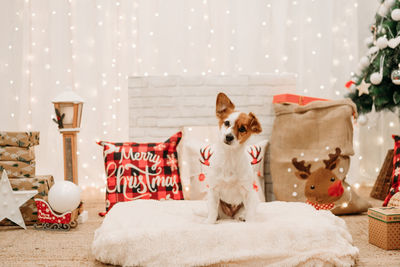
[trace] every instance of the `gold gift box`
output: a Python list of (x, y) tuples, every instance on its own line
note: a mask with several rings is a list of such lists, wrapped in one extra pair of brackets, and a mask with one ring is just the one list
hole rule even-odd
[(0, 161), (16, 161), (29, 162), (35, 159), (35, 154), (34, 147), (27, 147), (29, 148), (22, 147), (4, 146), (0, 146)]
[(26, 178), (35, 176), (35, 161), (33, 160), (28, 162), (16, 161), (0, 161), (0, 173), (4, 170), (6, 171), (9, 178), (25, 177)]
[(39, 137), (40, 133), (38, 132), (12, 132), (0, 131), (0, 146), (8, 146), (25, 147), (29, 147), (34, 146), (39, 144)]
[(384, 249), (389, 250), (400, 249), (400, 207), (379, 207), (377, 208), (369, 208), (368, 212), (369, 220), (369, 243)]

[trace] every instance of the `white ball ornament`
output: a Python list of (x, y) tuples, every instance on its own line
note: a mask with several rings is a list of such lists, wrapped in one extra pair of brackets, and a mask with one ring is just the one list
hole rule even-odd
[(360, 62), (359, 62), (362, 67), (365, 68), (369, 66), (370, 65), (370, 61), (369, 61), (368, 57), (364, 56), (360, 59)]
[(378, 12), (377, 13), (382, 17), (386, 16), (388, 14), (389, 10), (390, 9), (386, 6), (382, 4), (379, 8)]
[(358, 64), (356, 69), (362, 72), (365, 68), (365, 67), (360, 63)]
[(355, 73), (357, 76), (361, 76), (363, 71), (362, 70), (362, 69), (358, 67), (360, 66), (358, 66), (355, 71)]
[(79, 187), (73, 183), (68, 181), (57, 181), (50, 189), (48, 195), (48, 201), (52, 209), (57, 212), (62, 213), (73, 211), (75, 209), (79, 206), (81, 200), (80, 195), (81, 191)]
[(391, 13), (391, 18), (396, 21), (400, 21), (400, 9), (394, 9)]
[(388, 41), (388, 46), (393, 49), (397, 47), (400, 43), (400, 35), (399, 37), (393, 38)]
[(362, 114), (358, 116), (357, 121), (360, 125), (366, 125), (368, 121), (368, 118), (364, 115)]
[(364, 41), (365, 45), (369, 46), (370, 45), (373, 43), (373, 37), (371, 36), (369, 37), (367, 37)]
[(370, 47), (367, 53), (369, 55), (375, 54), (375, 53), (379, 51), (379, 48), (377, 46), (373, 46), (371, 47)]
[(395, 4), (395, 0), (385, 0), (383, 4), (388, 8), (390, 8)]
[(372, 84), (377, 85), (381, 83), (383, 78), (383, 76), (378, 72), (374, 72), (376, 73), (372, 73), (370, 77), (370, 80)]
[(379, 49), (383, 49), (387, 47), (388, 45), (388, 38), (387, 40), (386, 36), (381, 36), (383, 37), (379, 37), (377, 41), (377, 46)]

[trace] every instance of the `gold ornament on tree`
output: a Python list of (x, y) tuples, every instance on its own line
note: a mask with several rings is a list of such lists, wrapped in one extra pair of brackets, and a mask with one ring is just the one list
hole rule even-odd
[(368, 88), (369, 88), (371, 84), (365, 82), (364, 78), (361, 83), (357, 88), (359, 92), (359, 96), (361, 96), (363, 94), (369, 94)]

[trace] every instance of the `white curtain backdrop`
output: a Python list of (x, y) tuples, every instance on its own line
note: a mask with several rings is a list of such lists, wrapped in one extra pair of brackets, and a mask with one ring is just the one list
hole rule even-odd
[(84, 1), (38, 0), (12, 1), (0, 1), (0, 100), (0, 129), (14, 131), (36, 130), (41, 132), (41, 144), (37, 148), (37, 174), (53, 174), (57, 180), (63, 178), (62, 139), (52, 118), (54, 112), (51, 100), (70, 85), (85, 100), (81, 132), (78, 136), (79, 183), (84, 188), (90, 186), (102, 190), (105, 179), (100, 147), (95, 144), (95, 140), (126, 141), (128, 136), (127, 77), (131, 75), (233, 75), (275, 72), (294, 72), (298, 74), (298, 94), (334, 99), (343, 97), (346, 92), (343, 86), (356, 66), (360, 55), (360, 49), (378, 4), (376, 0), (253, 0), (249, 1), (231, 0), (168, 0), (116, 1), (102, 0)]

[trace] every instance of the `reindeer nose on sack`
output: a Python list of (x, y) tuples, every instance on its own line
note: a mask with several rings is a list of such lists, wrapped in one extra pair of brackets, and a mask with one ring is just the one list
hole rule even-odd
[(234, 138), (235, 137), (231, 134), (227, 135), (226, 136), (226, 140), (227, 142), (231, 142)]
[(341, 180), (339, 180), (335, 182), (328, 188), (328, 194), (331, 196), (341, 196), (343, 194), (344, 190), (342, 185)]

